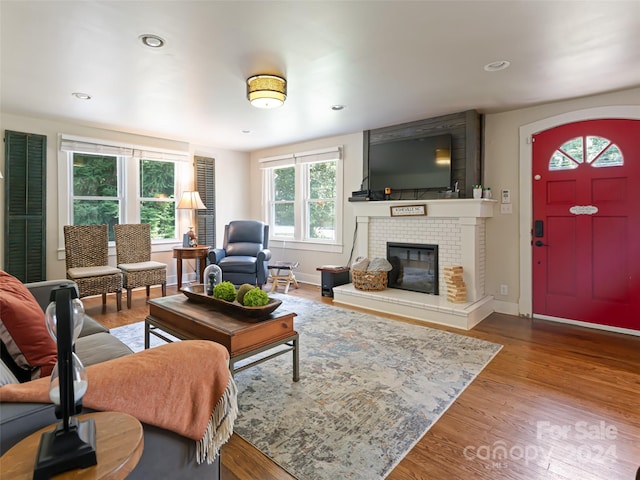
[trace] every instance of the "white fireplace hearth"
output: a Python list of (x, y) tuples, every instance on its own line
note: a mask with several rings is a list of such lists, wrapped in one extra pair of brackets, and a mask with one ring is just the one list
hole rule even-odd
[[(380, 201), (351, 203), (357, 219), (357, 240), (354, 257), (361, 256), (371, 258), (386, 257), (386, 242), (437, 244), (439, 252), (439, 296), (390, 288), (380, 291), (364, 291), (355, 289), (351, 283), (333, 288), (334, 302), (376, 310), (433, 323), (446, 325), (467, 330), (472, 328), (494, 311), (492, 296), (485, 295), (484, 281), (485, 275), (485, 221), (492, 216), (496, 201), (484, 199), (444, 199), (440, 200)], [(463, 276), (467, 289), (467, 303), (452, 303), (447, 301), (443, 268), (450, 265), (462, 265)], [(392, 216), (391, 207), (425, 205), (426, 215)]]

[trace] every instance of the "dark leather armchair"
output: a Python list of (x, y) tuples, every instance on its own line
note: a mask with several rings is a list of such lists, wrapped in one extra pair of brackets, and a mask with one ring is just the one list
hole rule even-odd
[(222, 249), (212, 249), (208, 255), (210, 262), (217, 265), (221, 268), (223, 281), (229, 281), (236, 285), (247, 283), (261, 286), (266, 283), (268, 276), (268, 263), (271, 258), (271, 252), (267, 249), (269, 236), (269, 226), (260, 221), (248, 220), (231, 221), (225, 228), (224, 240)]

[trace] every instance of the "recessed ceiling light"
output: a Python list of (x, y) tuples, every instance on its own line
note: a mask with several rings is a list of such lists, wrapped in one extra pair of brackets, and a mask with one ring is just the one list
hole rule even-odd
[(245, 134), (250, 134), (251, 132), (251, 130), (242, 130), (242, 133)]
[(92, 97), (88, 94), (80, 92), (75, 92), (71, 94), (78, 99), (84, 100), (88, 100)]
[(148, 47), (153, 48), (162, 48), (165, 44), (165, 40), (160, 37), (156, 35), (150, 34), (144, 34), (139, 37), (143, 44)]
[(333, 105), (329, 108), (334, 111), (339, 111), (344, 109), (345, 107), (345, 105), (341, 105), (337, 104), (335, 105)]
[(492, 62), (484, 66), (484, 70), (488, 72), (494, 72), (506, 69), (510, 66), (510, 62), (505, 60), (502, 60), (498, 61)]

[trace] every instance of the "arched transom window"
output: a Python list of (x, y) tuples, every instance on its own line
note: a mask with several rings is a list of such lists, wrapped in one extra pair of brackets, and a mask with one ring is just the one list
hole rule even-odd
[(610, 167), (623, 165), (623, 157), (619, 147), (606, 138), (595, 136), (580, 136), (572, 139), (566, 142), (552, 154), (549, 164), (549, 170), (561, 170), (574, 169), (583, 164), (593, 167)]

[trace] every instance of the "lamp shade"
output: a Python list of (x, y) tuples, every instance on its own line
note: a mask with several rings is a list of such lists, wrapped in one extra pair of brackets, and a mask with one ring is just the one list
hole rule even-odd
[(184, 191), (182, 196), (177, 206), (178, 209), (185, 209), (198, 210), (207, 208), (202, 201), (198, 191)]
[(247, 98), (253, 106), (260, 108), (273, 108), (282, 106), (286, 98), (287, 93), (286, 80), (282, 77), (271, 75), (256, 75), (247, 79)]

